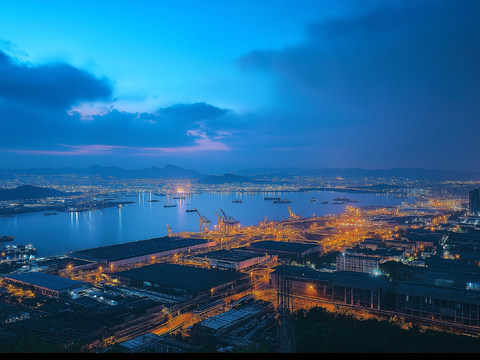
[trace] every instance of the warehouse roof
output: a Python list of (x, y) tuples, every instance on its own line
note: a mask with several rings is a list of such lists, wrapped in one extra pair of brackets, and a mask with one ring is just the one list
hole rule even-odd
[(82, 250), (76, 251), (74, 252), (75, 256), (82, 257), (86, 256), (89, 258), (102, 259), (110, 261), (120, 260), (147, 255), (166, 251), (170, 250), (179, 249), (196, 245), (209, 243), (207, 239), (198, 239), (176, 238), (165, 236), (165, 237), (142, 240), (124, 243), (105, 246)]
[(229, 250), (221, 249), (223, 250), (218, 250), (205, 253), (194, 256), (200, 258), (205, 258), (217, 260), (231, 261), (238, 262), (245, 261), (250, 259), (257, 258), (264, 255), (257, 252), (237, 250)]
[(267, 250), (283, 252), (296, 253), (300, 254), (315, 247), (320, 246), (318, 245), (310, 244), (306, 243), (292, 242), (268, 241), (260, 241), (254, 242), (249, 244), (248, 249), (251, 250)]
[(112, 274), (114, 275), (139, 281), (145, 281), (165, 287), (177, 288), (189, 291), (198, 292), (207, 290), (235, 281), (249, 277), (249, 275), (242, 273), (219, 270), (202, 268), (173, 264), (164, 263), (145, 266), (138, 268), (119, 272)]
[(28, 273), (16, 274), (5, 276), (5, 278), (45, 288), (56, 291), (60, 291), (65, 290), (85, 283), (61, 277), (44, 273), (38, 272), (32, 272)]

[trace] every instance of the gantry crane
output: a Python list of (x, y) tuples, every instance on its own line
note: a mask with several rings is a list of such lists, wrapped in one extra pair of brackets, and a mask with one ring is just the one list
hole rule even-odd
[(224, 230), (224, 221), (222, 217), (218, 214), (216, 210), (215, 211), (215, 212), (217, 216), (218, 231), (219, 230)]
[(291, 220), (299, 220), (300, 218), (300, 216), (296, 214), (295, 215), (288, 204), (289, 216)]
[(228, 233), (240, 223), (240, 222), (232, 217), (233, 216), (227, 217), (227, 216), (221, 208), (220, 209), (221, 213), (222, 211), (223, 217), (223, 222), (226, 226), (227, 233)]
[(201, 215), (198, 211), (199, 210), (195, 210), (199, 217), (200, 221), (200, 225), (199, 232), (201, 232), (202, 230), (202, 226), (203, 224), (203, 232), (208, 231), (209, 226), (211, 222), (209, 219), (204, 216)]

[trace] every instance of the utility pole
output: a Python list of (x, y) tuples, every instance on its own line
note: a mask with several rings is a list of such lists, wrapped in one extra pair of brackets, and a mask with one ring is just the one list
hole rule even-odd
[(293, 313), (292, 283), (289, 260), (283, 260), (281, 264), (278, 268), (277, 285), (277, 303), (278, 305), (277, 310), (278, 314), (277, 333), (277, 353), (296, 353), (294, 320)]

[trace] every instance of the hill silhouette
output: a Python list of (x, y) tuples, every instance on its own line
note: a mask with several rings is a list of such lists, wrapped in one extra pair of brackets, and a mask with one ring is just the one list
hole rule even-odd
[(226, 174), (219, 176), (215, 175), (211, 175), (197, 181), (198, 183), (203, 184), (214, 184), (235, 183), (259, 183), (261, 182), (248, 177), (237, 175), (233, 173), (226, 173)]
[(25, 185), (12, 189), (0, 189), (0, 200), (19, 200), (34, 199), (50, 197), (63, 197), (82, 194), (76, 191), (76, 193), (70, 192), (64, 192), (49, 188), (37, 187), (29, 185)]

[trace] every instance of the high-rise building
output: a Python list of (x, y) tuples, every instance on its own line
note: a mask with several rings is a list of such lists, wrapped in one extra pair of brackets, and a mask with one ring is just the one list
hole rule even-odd
[(474, 189), (469, 192), (469, 209), (470, 213), (474, 214), (478, 214), (480, 211), (480, 189)]

